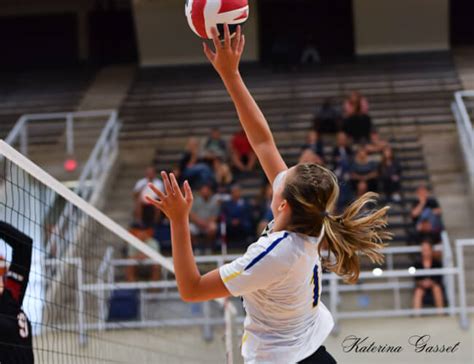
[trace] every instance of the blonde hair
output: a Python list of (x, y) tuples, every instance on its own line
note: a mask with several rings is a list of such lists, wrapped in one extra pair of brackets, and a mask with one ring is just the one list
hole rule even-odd
[[(383, 262), (383, 256), (379, 250), (384, 247), (384, 240), (391, 239), (391, 234), (386, 230), (388, 206), (378, 209), (368, 209), (369, 205), (375, 204), (378, 195), (374, 193), (367, 193), (355, 201), (340, 214), (334, 212), (339, 195), (339, 187), (337, 178), (330, 170), (315, 164), (301, 164), (295, 167), (294, 173), (287, 176), (283, 194), (292, 210), (291, 219), (287, 230), (318, 237), (324, 225), (324, 238), (328, 251), (333, 254), (335, 259), (331, 261), (328, 257), (323, 257), (323, 264), (325, 268), (343, 277), (346, 282), (353, 284), (357, 282), (360, 272), (360, 263), (359, 252), (365, 255), (373, 262), (379, 264)], [(319, 244), (320, 254), (324, 244)]]

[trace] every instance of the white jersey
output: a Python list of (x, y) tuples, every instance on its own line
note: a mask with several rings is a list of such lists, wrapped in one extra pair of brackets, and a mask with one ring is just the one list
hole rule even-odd
[(322, 271), (320, 258), (317, 249), (319, 239), (287, 231), (281, 231), (262, 236), (256, 243), (250, 246), (244, 256), (220, 268), (220, 275), (229, 292), (234, 296), (242, 296), (247, 315), (244, 324), (244, 333), (242, 341), (242, 354), (246, 364), (264, 363), (281, 364), (296, 363), (310, 356), (322, 345), (334, 326), (333, 317), (320, 300)]

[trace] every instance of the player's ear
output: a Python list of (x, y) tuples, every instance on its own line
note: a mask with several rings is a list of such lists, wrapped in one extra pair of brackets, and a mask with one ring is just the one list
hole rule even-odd
[(290, 207), (289, 206), (289, 205), (286, 199), (283, 199), (278, 208), (278, 211), (281, 212)]

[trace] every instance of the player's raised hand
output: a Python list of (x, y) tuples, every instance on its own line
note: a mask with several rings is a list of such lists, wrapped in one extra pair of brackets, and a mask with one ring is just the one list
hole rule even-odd
[(193, 195), (188, 181), (185, 181), (183, 186), (184, 192), (184, 196), (179, 186), (175, 175), (172, 173), (168, 175), (165, 171), (161, 173), (165, 188), (165, 192), (161, 192), (157, 187), (150, 183), (149, 186), (158, 197), (156, 200), (148, 196), (146, 197), (147, 201), (161, 210), (171, 221), (183, 218), (188, 219), (189, 213), (190, 213), (193, 201)]
[(217, 29), (213, 28), (212, 30), (213, 40), (215, 51), (210, 48), (207, 43), (203, 43), (204, 51), (205, 54), (216, 70), (222, 78), (238, 74), (239, 65), (245, 45), (245, 37), (242, 33), (242, 30), (240, 24), (237, 28), (234, 38), (231, 39), (229, 28), (227, 24), (224, 24), (224, 39), (221, 43)]

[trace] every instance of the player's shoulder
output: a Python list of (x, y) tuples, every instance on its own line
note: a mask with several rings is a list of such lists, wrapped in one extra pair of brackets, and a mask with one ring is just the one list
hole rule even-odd
[(301, 239), (297, 236), (299, 235), (289, 231), (280, 231), (276, 232), (272, 232), (263, 236), (257, 241), (256, 246), (257, 250), (265, 251), (267, 254), (275, 259), (282, 259), (289, 263), (297, 259), (302, 253), (302, 248)]

